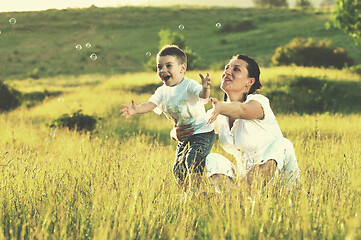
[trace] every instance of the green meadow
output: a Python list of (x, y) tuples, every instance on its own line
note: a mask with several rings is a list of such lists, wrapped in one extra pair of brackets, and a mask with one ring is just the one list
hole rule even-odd
[[(92, 7), (87, 9), (72, 9), (22, 13), (0, 13), (0, 80), (21, 93), (22, 105), (12, 111), (0, 113), (0, 239), (361, 239), (361, 233), (361, 156), (361, 76), (346, 70), (298, 67), (270, 67), (270, 60), (276, 47), (287, 43), (295, 37), (327, 38), (333, 40), (334, 46), (343, 47), (360, 65), (361, 51), (350, 38), (337, 29), (325, 30), (325, 24), (330, 18), (330, 10), (206, 8), (166, 8), (146, 7), (100, 8)], [(198, 71), (188, 71), (186, 76), (200, 81), (198, 74), (209, 72), (212, 79), (211, 96), (222, 100), (223, 92), (219, 89), (221, 70), (213, 69), (211, 65), (222, 63), (236, 53), (248, 54), (260, 62), (261, 70), (262, 93), (268, 97), (284, 136), (293, 142), (301, 171), (300, 188), (290, 191), (272, 182), (265, 188), (238, 185), (231, 193), (216, 193), (205, 178), (200, 193), (190, 194), (186, 197), (176, 184), (172, 172), (176, 143), (168, 137), (173, 124), (163, 116), (152, 113), (135, 116), (127, 120), (119, 116), (120, 105), (134, 100), (138, 103), (147, 101), (156, 88), (162, 84), (155, 73), (145, 72), (144, 64), (149, 58), (146, 53), (156, 54), (159, 43), (158, 33), (162, 28), (182, 32), (191, 49), (200, 55), (204, 68)], [(79, 111), (97, 119), (96, 129), (90, 133), (49, 126), (55, 118)], [(219, 33), (215, 23), (225, 25), (239, 22), (250, 19), (257, 28), (249, 31), (228, 33)], [(216, 140), (212, 152), (222, 154), (234, 162), (233, 157), (226, 153)], [(99, 57), (94, 61), (88, 57), (94, 52)], [(11, 17), (17, 18), (13, 26), (8, 22)], [(79, 44), (83, 45), (80, 51), (74, 47)], [(183, 31), (177, 27), (184, 24)], [(212, 107), (208, 102), (207, 109)]]

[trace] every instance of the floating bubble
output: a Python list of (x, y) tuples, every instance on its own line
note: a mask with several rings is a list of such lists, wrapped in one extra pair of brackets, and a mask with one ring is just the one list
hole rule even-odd
[(52, 141), (52, 138), (50, 137), (48, 137), (44, 140), (49, 143)]
[(221, 27), (221, 23), (217, 22), (219, 23), (216, 23), (216, 27), (219, 28)]
[(57, 133), (56, 132), (52, 132), (51, 134), (50, 132), (50, 136), (53, 138), (57, 136)]
[(91, 44), (90, 43), (86, 43), (86, 47), (89, 48), (91, 47)]
[(64, 100), (61, 96), (59, 99), (58, 97), (58, 101), (62, 103), (64, 102)]
[(78, 50), (81, 50), (82, 48), (82, 47), (79, 43), (78, 46), (77, 44), (75, 48)]
[(56, 130), (56, 127), (52, 127), (51, 130), (53, 132), (57, 131)]
[(183, 26), (182, 24), (177, 27), (181, 30), (185, 29), (184, 28), (184, 24)]
[(97, 59), (97, 55), (94, 53), (93, 52), (90, 56), (91, 61), (92, 60), (96, 60)]
[(146, 56), (150, 57), (148, 56), (151, 56), (151, 52), (147, 52), (146, 55)]
[(13, 25), (16, 24), (16, 19), (14, 18), (10, 18), (9, 21), (9, 23)]

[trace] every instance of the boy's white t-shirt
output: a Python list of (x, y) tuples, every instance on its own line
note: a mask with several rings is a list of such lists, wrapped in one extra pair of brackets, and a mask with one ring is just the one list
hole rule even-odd
[(283, 138), (283, 136), (270, 105), (268, 98), (260, 94), (253, 94), (247, 96), (245, 103), (254, 100), (260, 103), (264, 112), (264, 117), (262, 120), (256, 119), (250, 120), (236, 119), (231, 129), (229, 127), (228, 117), (220, 114), (214, 124), (215, 131), (219, 134), (220, 145), (229, 153), (236, 157), (238, 169), (241, 174), (246, 172), (256, 164), (261, 162), (263, 154), (267, 149), (276, 139)]
[(159, 114), (163, 113), (170, 119), (177, 120), (177, 125), (179, 126), (188, 124), (192, 124), (192, 126), (195, 130), (193, 134), (197, 134), (202, 133), (209, 132), (213, 130), (212, 126), (206, 124), (208, 120), (207, 113), (206, 115), (204, 104), (208, 102), (208, 99), (201, 99), (199, 96), (200, 91), (202, 90), (202, 86), (196, 81), (188, 78), (184, 78), (178, 85), (171, 87), (164, 84), (157, 89), (154, 94), (150, 97), (149, 101), (157, 105), (157, 107), (154, 111)]

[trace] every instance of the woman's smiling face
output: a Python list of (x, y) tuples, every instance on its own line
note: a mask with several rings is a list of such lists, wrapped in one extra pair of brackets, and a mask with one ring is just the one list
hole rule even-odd
[(221, 89), (228, 94), (232, 94), (239, 93), (242, 98), (244, 94), (247, 93), (251, 85), (252, 85), (251, 80), (248, 76), (248, 72), (247, 67), (248, 63), (243, 60), (239, 59), (234, 59), (236, 60), (231, 60), (225, 67), (225, 69), (221, 76), (222, 81), (221, 85)]

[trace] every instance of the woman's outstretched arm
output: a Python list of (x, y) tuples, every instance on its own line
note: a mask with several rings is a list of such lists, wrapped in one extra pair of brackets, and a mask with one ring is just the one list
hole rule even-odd
[(221, 102), (219, 101), (215, 98), (211, 98), (211, 101), (213, 105), (213, 110), (210, 118), (208, 122), (208, 124), (210, 124), (215, 121), (218, 115), (220, 114), (236, 119), (244, 119), (248, 120), (257, 119), (263, 119), (264, 115), (263, 109), (261, 105), (258, 101), (252, 100), (246, 103), (242, 103), (237, 101), (235, 102)]

